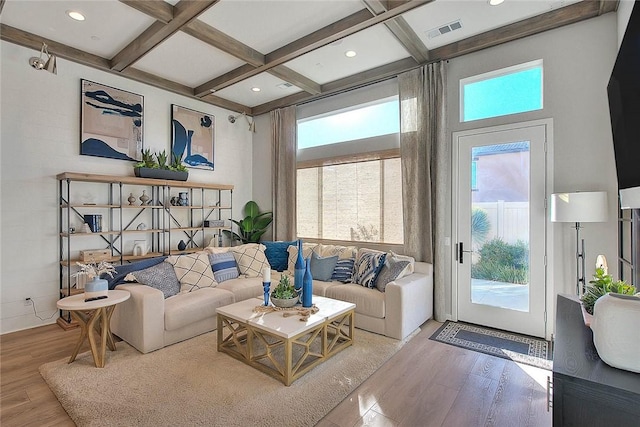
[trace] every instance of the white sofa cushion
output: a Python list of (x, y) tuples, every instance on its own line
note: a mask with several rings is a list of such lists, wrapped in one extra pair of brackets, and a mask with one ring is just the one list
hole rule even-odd
[[(287, 247), (288, 255), (288, 268), (287, 272), (292, 275), (294, 274), (295, 270), (295, 265), (298, 253), (298, 248), (294, 245)], [(310, 257), (312, 252), (318, 252), (319, 245), (315, 243), (303, 243), (303, 257), (305, 260)]]
[(340, 284), (326, 288), (326, 295), (327, 297), (349, 302), (356, 304), (356, 314), (362, 314), (377, 318), (384, 318), (386, 314), (385, 305), (385, 294), (375, 289), (371, 289), (355, 284)]
[(187, 293), (183, 293), (167, 298), (164, 304), (164, 330), (175, 330), (199, 321), (206, 318), (216, 316), (216, 308), (234, 303), (234, 295), (230, 292), (226, 290), (214, 288), (204, 288)]
[(177, 277), (181, 285), (181, 292), (189, 292), (208, 287), (215, 287), (217, 284), (214, 277), (207, 252), (196, 252), (198, 253), (174, 256), (170, 256), (164, 261), (173, 265)]
[(230, 248), (236, 260), (240, 274), (244, 275), (247, 277), (257, 277), (262, 276), (265, 267), (270, 267), (270, 266), (264, 252), (265, 250), (265, 245), (254, 243), (250, 243)]
[[(234, 302), (242, 301), (251, 298), (262, 296), (263, 294), (262, 275), (261, 277), (249, 278), (240, 278), (228, 280), (219, 284), (217, 288), (227, 290), (234, 294)], [(259, 305), (260, 301), (256, 300), (256, 305)]]

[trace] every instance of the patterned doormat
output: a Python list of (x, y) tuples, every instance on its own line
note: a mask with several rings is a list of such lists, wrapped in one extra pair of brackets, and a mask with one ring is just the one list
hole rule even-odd
[(549, 370), (552, 370), (552, 355), (550, 343), (542, 339), (460, 322), (446, 321), (429, 339), (510, 360), (515, 362), (522, 363)]

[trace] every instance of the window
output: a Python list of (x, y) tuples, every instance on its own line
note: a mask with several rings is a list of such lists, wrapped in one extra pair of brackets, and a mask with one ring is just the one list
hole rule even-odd
[[(312, 106), (307, 109), (325, 109), (320, 114), (310, 115), (298, 120), (297, 187), (297, 235), (302, 238), (395, 244), (403, 244), (402, 193), (399, 141), (399, 103), (396, 86), (395, 95), (389, 96), (388, 90), (378, 99), (370, 99), (357, 105), (345, 106), (345, 100), (339, 109), (330, 110), (330, 101), (322, 100), (328, 105)], [(376, 89), (368, 88), (367, 97)]]
[(302, 149), (348, 141), (384, 135), (395, 134), (399, 133), (399, 120), (393, 120), (394, 116), (399, 118), (399, 105), (397, 96), (386, 99), (337, 112), (333, 112), (303, 120), (298, 121), (298, 149)]
[(470, 121), (538, 110), (543, 109), (543, 67), (542, 60), (531, 62), (460, 80), (460, 106), (461, 121), (465, 122)]
[(297, 230), (300, 237), (334, 240), (382, 242), (392, 244), (403, 244), (401, 177), (400, 158), (377, 160), (298, 169), (297, 176)]

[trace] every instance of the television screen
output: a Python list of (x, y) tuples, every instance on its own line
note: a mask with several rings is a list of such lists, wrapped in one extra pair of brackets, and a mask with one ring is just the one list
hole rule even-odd
[(608, 93), (618, 184), (619, 190), (640, 187), (640, 9), (636, 5), (633, 10), (622, 42), (608, 86)]

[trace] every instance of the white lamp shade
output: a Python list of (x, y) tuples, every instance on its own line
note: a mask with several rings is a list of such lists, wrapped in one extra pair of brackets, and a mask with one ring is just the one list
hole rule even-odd
[(550, 206), (550, 216), (552, 222), (606, 222), (608, 219), (608, 200), (606, 192), (575, 192), (571, 193), (560, 193), (552, 194)]

